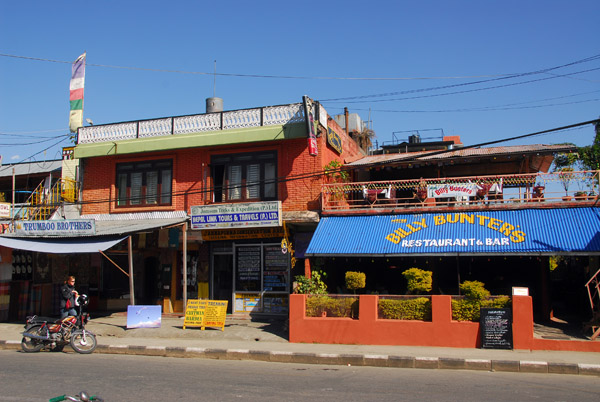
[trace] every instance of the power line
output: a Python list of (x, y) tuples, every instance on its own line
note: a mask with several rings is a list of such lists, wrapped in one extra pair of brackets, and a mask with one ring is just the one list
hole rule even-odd
[[(593, 71), (600, 70), (600, 67), (571, 73), (558, 76), (554, 76), (519, 82), (473, 89), (436, 94), (417, 96), (400, 98), (390, 99), (384, 99), (347, 101), (343, 104), (366, 103), (373, 103), (420, 99), (468, 93), (477, 92), (520, 85), (536, 82), (550, 80), (562, 77), (567, 77), (573, 75), (580, 74)], [(423, 92), (420, 90), (414, 90), (412, 91), (404, 91), (406, 93)], [(328, 100), (317, 100), (322, 103), (330, 103)], [(333, 102), (337, 104), (341, 102)]]
[[(481, 78), (500, 77), (498, 79), (508, 78), (535, 73), (520, 73), (462, 76), (443, 76), (421, 77), (347, 77), (325, 76), (298, 76), (276, 75), (247, 74), (233, 73), (227, 73), (205, 72), (180, 70), (122, 66), (86, 63), (86, 66), (141, 71), (183, 74), (199, 75), (233, 77), (252, 78), (287, 79), (312, 80), (326, 80), (375, 81), (399, 81), (422, 80), (463, 79)], [(5, 57), (36, 61), (66, 64), (72, 64), (72, 61), (67, 61), (7, 54), (0, 54), (1, 57)], [(549, 71), (553, 69), (562, 67), (556, 67), (547, 69)]]
[(356, 96), (351, 97), (324, 99), (319, 101), (323, 102), (342, 101), (357, 99), (391, 96), (430, 91), (465, 86), (474, 85), (483, 83), (516, 78), (532, 75), (541, 74), (547, 74), (551, 71), (567, 67), (600, 59), (600, 54), (575, 61), (570, 63), (530, 72), (504, 75), (498, 78), (494, 78), (490, 79), (450, 85), (418, 89), (377, 94)]

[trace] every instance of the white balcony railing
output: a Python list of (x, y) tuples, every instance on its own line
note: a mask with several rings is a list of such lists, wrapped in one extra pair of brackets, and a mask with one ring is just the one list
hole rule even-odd
[(283, 105), (214, 113), (163, 118), (85, 127), (78, 128), (78, 144), (100, 143), (151, 137), (165, 136), (243, 128), (297, 123), (301, 123), (305, 121), (304, 109), (302, 103)]
[(482, 209), (538, 208), (551, 207), (596, 205), (598, 201), (599, 171), (576, 171), (568, 172), (486, 176), (453, 177), (447, 178), (398, 180), (370, 182), (352, 182), (324, 184), (322, 188), (322, 211), (362, 210), (374, 208), (384, 210), (406, 208), (432, 210), (447, 207), (467, 209)]

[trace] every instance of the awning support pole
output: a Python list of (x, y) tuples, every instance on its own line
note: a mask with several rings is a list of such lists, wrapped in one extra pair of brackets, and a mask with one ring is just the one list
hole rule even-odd
[(185, 316), (187, 305), (187, 228), (188, 226), (186, 221), (182, 226), (183, 250), (183, 312)]
[(133, 257), (132, 242), (132, 238), (131, 234), (128, 238), (128, 248), (129, 270), (129, 276), (130, 298), (130, 304), (135, 306), (134, 287), (133, 264)]
[(126, 275), (128, 276), (130, 275), (117, 264), (108, 257), (102, 250), (98, 250), (98, 252), (104, 256), (107, 259), (114, 265), (122, 272)]

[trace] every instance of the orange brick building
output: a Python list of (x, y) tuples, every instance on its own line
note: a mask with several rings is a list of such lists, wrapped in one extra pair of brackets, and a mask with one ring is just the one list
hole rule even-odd
[[(319, 104), (307, 98), (302, 103), (225, 112), (218, 110), (205, 114), (86, 127), (79, 129), (75, 158), (79, 158), (82, 181), (82, 218), (93, 219), (105, 227), (128, 226), (132, 240), (133, 260), (133, 283), (103, 260), (97, 268), (102, 279), (98, 298), (115, 307), (129, 303), (127, 295), (133, 287), (137, 304), (163, 304), (165, 310), (183, 311), (183, 301), (189, 298), (209, 298), (229, 301), (229, 312), (286, 314), (292, 276), (304, 274), (303, 250), (318, 222), (321, 208), (321, 185), (329, 178), (321, 173), (331, 161), (351, 162), (365, 155), (364, 151), (327, 113)], [(230, 210), (274, 207), (280, 212), (279, 225), (256, 223), (194, 227), (188, 228), (189, 217), (208, 206), (221, 206)], [(107, 253), (118, 264), (127, 265), (125, 253), (117, 248)], [(314, 121), (314, 140), (316, 151), (309, 147), (308, 121)], [(246, 218), (251, 215), (234, 215)]]

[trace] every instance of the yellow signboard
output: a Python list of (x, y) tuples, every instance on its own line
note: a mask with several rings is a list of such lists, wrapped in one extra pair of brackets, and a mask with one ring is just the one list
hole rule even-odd
[(190, 327), (201, 327), (201, 331), (208, 327), (220, 327), (223, 332), (225, 325), (228, 301), (216, 300), (203, 300), (195, 299), (193, 300), (188, 300), (183, 328)]
[(206, 312), (204, 316), (204, 325), (202, 329), (207, 326), (210, 327), (221, 327), (222, 332), (224, 330), (228, 301), (217, 300), (209, 300), (206, 308)]
[(204, 327), (204, 318), (208, 301), (209, 300), (203, 300), (196, 299), (192, 300), (188, 300), (187, 305), (183, 328), (184, 330), (187, 326), (192, 327)]

